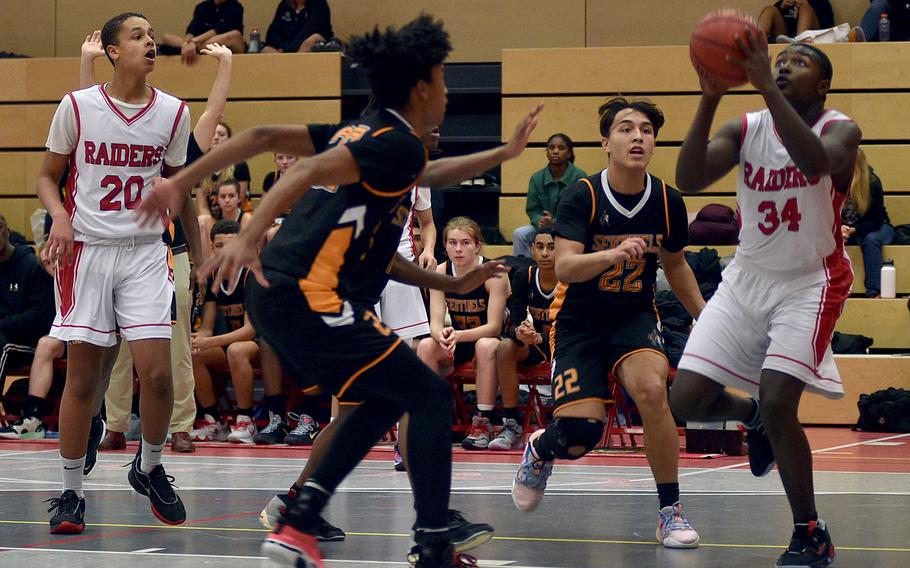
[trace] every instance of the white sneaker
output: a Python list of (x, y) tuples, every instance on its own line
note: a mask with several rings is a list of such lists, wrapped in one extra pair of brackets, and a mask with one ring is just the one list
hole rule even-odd
[(42, 422), (39, 418), (33, 417), (21, 418), (15, 422), (7, 426), (0, 429), (0, 438), (11, 439), (41, 439), (45, 438), (45, 430)]
[(683, 514), (682, 506), (678, 501), (675, 505), (662, 508), (658, 514), (658, 526), (656, 532), (656, 537), (666, 548), (698, 548), (699, 536)]
[(502, 430), (497, 435), (489, 444), (490, 451), (503, 451), (519, 449), (522, 447), (523, 430), (522, 426), (514, 419), (504, 419)]
[(227, 441), (233, 443), (254, 444), (253, 438), (257, 433), (257, 429), (250, 416), (238, 415), (234, 424), (231, 429), (231, 433), (227, 436)]
[(543, 498), (548, 479), (552, 473), (553, 461), (544, 461), (534, 454), (533, 442), (543, 434), (546, 430), (540, 429), (531, 434), (525, 447), (522, 460), (512, 484), (512, 495), (513, 501), (517, 508), (526, 512), (531, 512), (535, 510)]
[(197, 422), (198, 428), (192, 430), (190, 434), (191, 438), (194, 442), (208, 442), (215, 441), (222, 442), (228, 439), (229, 433), (226, 425), (221, 422), (217, 422), (210, 414), (205, 414), (203, 420)]

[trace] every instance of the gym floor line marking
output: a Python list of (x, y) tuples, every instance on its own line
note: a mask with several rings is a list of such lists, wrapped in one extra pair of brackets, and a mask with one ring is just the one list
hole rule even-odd
[[(494, 536), (492, 540), (520, 542), (535, 542), (558, 543), (625, 545), (638, 545), (657, 546), (657, 542), (651, 541), (571, 538), (547, 537), (528, 537)], [(269, 533), (269, 529), (259, 528), (227, 527), (181, 526), (104, 523), (90, 523), (92, 527), (195, 531), (228, 532)], [(782, 548), (780, 544), (732, 543), (707, 543), (701, 542), (698, 547), (715, 548), (743, 548), (776, 549)], [(839, 550), (867, 552), (890, 552), (910, 554), (910, 548), (904, 547), (853, 547), (837, 544)], [(347, 536), (398, 538), (411, 538), (411, 533), (355, 532), (348, 532)], [(0, 524), (46, 525), (47, 521), (34, 521), (0, 520)], [(39, 548), (21, 548), (0, 546), (0, 550), (44, 550)], [(63, 549), (47, 549), (56, 552)], [(235, 557), (239, 558), (255, 558), (253, 557)], [(121, 554), (130, 554), (128, 551)]]
[[(812, 454), (820, 454), (825, 452), (834, 451), (851, 447), (855, 447), (864, 445), (870, 442), (880, 442), (903, 438), (910, 437), (910, 433), (904, 433), (895, 435), (877, 438), (860, 442), (855, 442), (817, 450), (813, 450)], [(715, 468), (707, 468), (692, 472), (679, 473), (679, 478), (687, 477), (726, 470), (738, 468), (749, 465), (748, 461), (740, 463), (732, 464)], [(653, 476), (646, 479), (653, 482)]]
[[(0, 551), (21, 551), (63, 553), (95, 554), (108, 555), (139, 555), (184, 558), (200, 558), (213, 559), (211, 558), (238, 560), (266, 560), (266, 557), (258, 556), (223, 555), (212, 555), (181, 553), (163, 553), (147, 554), (142, 551), (105, 551), (74, 549), (35, 548), (0, 547)], [(327, 558), (322, 561), (328, 564), (352, 564), (371, 565), (410, 566), (409, 562), (366, 559), (359, 560), (351, 559), (333, 559)], [(554, 568), (539, 566), (523, 566), (515, 565), (515, 561), (489, 560), (478, 560), (477, 567), (482, 568), (506, 567), (511, 568)], [(164, 550), (162, 549), (148, 549), (152, 550)]]

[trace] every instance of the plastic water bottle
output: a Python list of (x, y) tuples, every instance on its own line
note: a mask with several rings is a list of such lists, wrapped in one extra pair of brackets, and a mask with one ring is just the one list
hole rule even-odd
[(253, 27), (250, 36), (250, 40), (248, 46), (247, 53), (259, 53), (261, 48), (261, 41), (260, 32), (258, 27)]
[(893, 260), (885, 259), (881, 269), (881, 283), (880, 298), (896, 298), (896, 269)]
[(882, 13), (880, 18), (879, 25), (878, 42), (886, 42), (890, 41), (890, 24), (889, 17), (887, 13)]

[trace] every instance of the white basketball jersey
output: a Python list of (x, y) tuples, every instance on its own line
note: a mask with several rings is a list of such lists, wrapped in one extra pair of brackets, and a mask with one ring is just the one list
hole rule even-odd
[(410, 261), (414, 261), (416, 257), (416, 246), (414, 238), (414, 212), (428, 210), (431, 206), (431, 193), (429, 187), (423, 187), (415, 186), (411, 191), (411, 207), (409, 211), (407, 219), (404, 225), (402, 234), (398, 249), (398, 253)]
[(186, 111), (184, 102), (155, 88), (147, 105), (130, 117), (123, 114), (101, 85), (69, 93), (75, 111), (77, 128), (76, 148), (69, 156), (69, 174), (65, 204), (76, 233), (95, 238), (118, 238), (160, 234), (162, 230), (158, 225), (140, 229), (134, 213), (143, 192), (150, 190), (154, 178), (161, 175), (166, 151), (173, 139), (182, 114)]
[[(740, 152), (740, 163), (737, 186), (737, 203), (741, 222), (740, 241), (737, 256), (752, 264), (776, 271), (823, 268), (823, 260), (834, 255), (845, 257), (840, 229), (840, 210), (845, 196), (835, 189), (830, 175), (811, 177), (804, 175), (795, 165), (777, 132), (770, 111), (766, 110), (744, 114), (743, 120), (743, 137)], [(827, 110), (811, 129), (819, 137), (831, 122), (852, 120), (844, 114), (833, 110)]]

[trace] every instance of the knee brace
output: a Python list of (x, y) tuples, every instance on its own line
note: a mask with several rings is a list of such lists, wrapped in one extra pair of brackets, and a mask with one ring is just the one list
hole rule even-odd
[[(570, 460), (579, 459), (595, 448), (603, 435), (604, 422), (600, 420), (576, 417), (556, 418), (552, 431), (554, 434), (552, 452), (557, 458)], [(548, 433), (552, 430), (548, 429)]]

